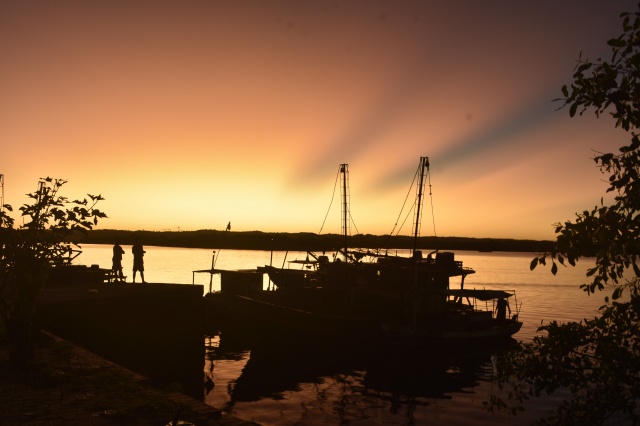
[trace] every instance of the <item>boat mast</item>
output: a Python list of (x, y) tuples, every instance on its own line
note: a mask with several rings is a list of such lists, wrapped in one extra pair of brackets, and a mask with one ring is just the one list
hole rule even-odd
[(425, 179), (425, 169), (428, 170), (429, 168), (429, 162), (428, 157), (421, 157), (419, 167), (419, 183), (417, 187), (417, 200), (415, 220), (414, 227), (414, 236), (413, 255), (415, 258), (417, 247), (417, 241), (420, 234), (420, 230), (421, 222), (423, 198)]
[(344, 253), (345, 261), (349, 260), (348, 259), (348, 235), (350, 234), (349, 223), (349, 205), (348, 182), (348, 164), (340, 164), (340, 172), (342, 176), (342, 183), (341, 187), (342, 197), (342, 230), (344, 241)]

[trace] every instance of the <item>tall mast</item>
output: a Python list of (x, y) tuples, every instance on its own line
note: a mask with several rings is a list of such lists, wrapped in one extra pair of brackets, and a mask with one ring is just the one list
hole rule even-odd
[(417, 241), (420, 234), (423, 198), (424, 189), (425, 181), (425, 170), (429, 170), (429, 162), (428, 157), (421, 157), (419, 167), (419, 183), (417, 187), (417, 198), (416, 213), (414, 227), (414, 236), (413, 255), (415, 255), (417, 248)]
[(342, 216), (341, 220), (342, 226), (342, 230), (344, 241), (344, 253), (345, 261), (348, 260), (348, 237), (350, 233), (349, 220), (349, 204), (348, 181), (348, 164), (340, 164), (340, 172), (342, 176), (342, 183), (341, 187), (342, 199)]

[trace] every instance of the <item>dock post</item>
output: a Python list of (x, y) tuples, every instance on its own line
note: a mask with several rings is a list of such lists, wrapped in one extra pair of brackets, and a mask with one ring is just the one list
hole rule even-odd
[(209, 292), (210, 294), (212, 291), (212, 280), (214, 271), (215, 263), (215, 251), (213, 251), (212, 260), (210, 277)]

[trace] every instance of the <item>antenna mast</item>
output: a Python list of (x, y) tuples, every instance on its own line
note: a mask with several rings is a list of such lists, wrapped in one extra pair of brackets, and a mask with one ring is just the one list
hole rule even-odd
[(342, 230), (344, 241), (344, 251), (345, 261), (348, 260), (348, 237), (350, 234), (350, 224), (349, 219), (350, 215), (349, 210), (349, 199), (348, 170), (348, 164), (340, 164), (340, 172), (342, 176), (341, 194), (342, 196), (342, 221)]
[(425, 169), (428, 170), (429, 168), (429, 162), (428, 157), (421, 157), (419, 167), (419, 182), (417, 188), (417, 198), (416, 213), (414, 227), (414, 238), (413, 255), (415, 255), (417, 248), (417, 240), (420, 234), (421, 221), (422, 213), (423, 197), (425, 181)]

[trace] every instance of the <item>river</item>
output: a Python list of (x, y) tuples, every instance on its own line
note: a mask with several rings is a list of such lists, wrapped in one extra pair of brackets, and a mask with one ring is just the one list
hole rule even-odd
[[(400, 359), (363, 353), (358, 348), (311, 345), (306, 347), (297, 342), (270, 342), (259, 344), (249, 340), (220, 334), (213, 329), (205, 338), (205, 375), (211, 381), (204, 398), (205, 402), (243, 419), (266, 425), (384, 424), (389, 425), (482, 425), (525, 424), (555, 404), (555, 399), (547, 397), (530, 403), (524, 414), (509, 418), (487, 413), (481, 405), (495, 389), (491, 382), (492, 365), (491, 354), (461, 354), (457, 356), (437, 357), (427, 353)], [(551, 320), (570, 321), (593, 317), (605, 294), (587, 295), (578, 287), (587, 280), (584, 273), (594, 262), (589, 259), (580, 261), (576, 267), (560, 267), (557, 275), (552, 275), (549, 267), (540, 266), (531, 272), (529, 266), (534, 253), (522, 253), (455, 251), (456, 259), (477, 271), (465, 279), (465, 288), (515, 290), (518, 301), (510, 301), (524, 324), (516, 339), (527, 342), (535, 336), (540, 325)], [(154, 283), (200, 284), (205, 290), (219, 290), (219, 277), (192, 271), (210, 269), (214, 253), (216, 269), (251, 269), (263, 265), (283, 266), (286, 261), (304, 257), (304, 253), (242, 250), (215, 250), (145, 246), (145, 280)], [(111, 268), (111, 246), (84, 244), (76, 263)], [(132, 282), (132, 263), (131, 246), (123, 246), (125, 253), (123, 264), (127, 281)]]

